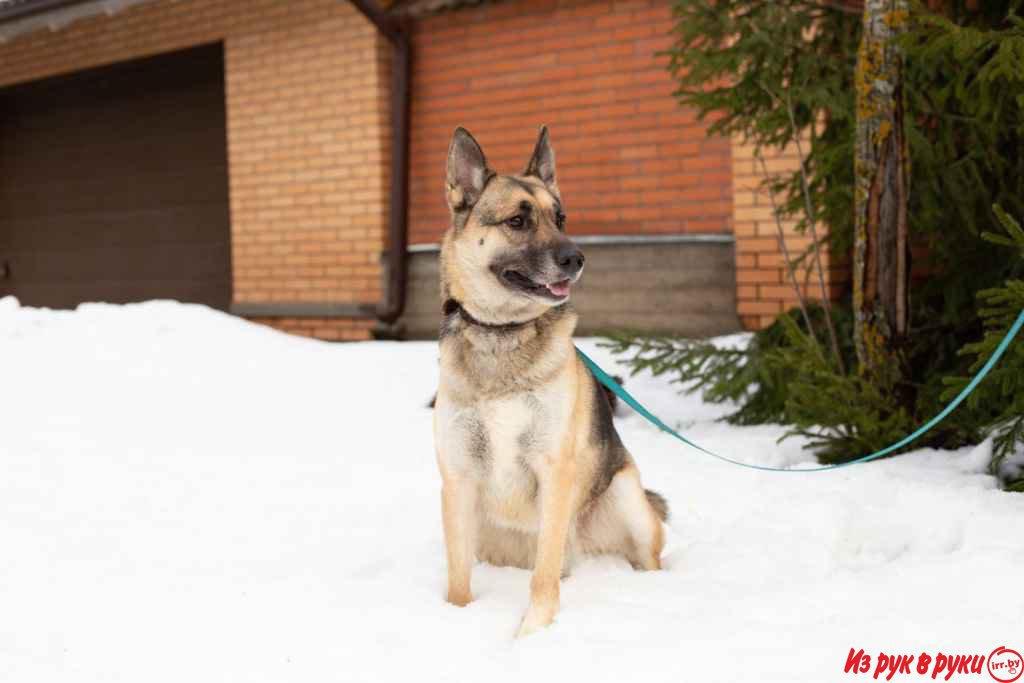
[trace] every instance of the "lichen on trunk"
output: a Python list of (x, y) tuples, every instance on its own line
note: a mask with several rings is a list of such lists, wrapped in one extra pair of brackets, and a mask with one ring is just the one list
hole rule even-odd
[(902, 76), (903, 60), (898, 38), (908, 27), (909, 9), (907, 0), (866, 0), (864, 5), (863, 28), (855, 76), (856, 102), (854, 273), (855, 344), (861, 374), (871, 372), (885, 364), (908, 329), (909, 267), (907, 231), (908, 165), (907, 141), (905, 136)]

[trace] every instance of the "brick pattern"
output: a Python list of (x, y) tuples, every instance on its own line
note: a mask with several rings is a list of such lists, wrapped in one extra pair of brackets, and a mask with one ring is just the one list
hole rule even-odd
[[(381, 294), (381, 261), (387, 217), (388, 51), (376, 30), (347, 3), (333, 0), (162, 0), (129, 8), (111, 17), (102, 15), (78, 21), (57, 32), (37, 31), (0, 45), (0, 86), (207, 43), (224, 42), (235, 301), (377, 301)], [(327, 338), (365, 338), (373, 321), (272, 319), (271, 325)]]
[(492, 167), (501, 172), (517, 172), (525, 166), (541, 123), (550, 127), (559, 167), (559, 182), (568, 210), (571, 231), (577, 234), (718, 233), (732, 230), (730, 145), (727, 139), (707, 139), (706, 125), (672, 99), (674, 84), (665, 68), (666, 58), (655, 55), (670, 46), (671, 12), (668, 0), (517, 0), (462, 9), (419, 20), (415, 28), (411, 148), (410, 243), (437, 242), (449, 222), (442, 190), (445, 154), (454, 127), (464, 124), (482, 144)]
[(372, 320), (357, 320), (332, 318), (328, 319), (308, 318), (294, 318), (278, 317), (274, 318), (254, 317), (251, 321), (271, 326), (287, 333), (330, 341), (360, 341), (369, 339), (376, 323)]
[[(797, 297), (787, 273), (786, 264), (778, 239), (778, 230), (769, 193), (762, 185), (765, 174), (752, 146), (734, 138), (732, 142), (733, 206), (733, 226), (736, 242), (737, 309), (743, 326), (751, 331), (771, 325), (778, 314), (798, 304)], [(763, 157), (768, 175), (787, 174), (799, 168), (799, 158), (794, 147), (766, 152)], [(833, 300), (838, 298), (845, 275), (840, 265), (825, 250), (821, 256), (828, 296)], [(796, 270), (797, 281), (806, 300), (820, 300), (820, 288), (815, 270), (811, 269), (812, 259), (806, 259), (805, 264)], [(795, 221), (782, 221), (785, 242), (791, 258), (799, 256), (813, 241), (795, 230)]]
[[(796, 301), (786, 279), (768, 198), (758, 187), (762, 175), (749, 147), (737, 141), (706, 138), (706, 126), (672, 99), (673, 83), (658, 52), (670, 46), (671, 12), (668, 0), (517, 0), (462, 9), (419, 20), (415, 25), (412, 119), (410, 242), (437, 242), (448, 221), (441, 188), (446, 147), (453, 127), (464, 124), (478, 136), (496, 170), (515, 171), (524, 166), (540, 123), (551, 126), (572, 231), (581, 234), (736, 232), (738, 310), (746, 327), (759, 329)], [(0, 45), (0, 86), (206, 43), (224, 42), (235, 301), (375, 301), (381, 296), (381, 261), (387, 223), (388, 124), (388, 49), (374, 29), (345, 2), (329, 0), (157, 0), (108, 16), (80, 20), (57, 32), (39, 31)], [(367, 338), (373, 321), (274, 318), (261, 320), (292, 332), (331, 339)], [(794, 168), (794, 154), (782, 152), (768, 158), (770, 172)], [(790, 249), (796, 253), (809, 243), (785, 225)], [(842, 282), (841, 271), (830, 264), (830, 283)]]

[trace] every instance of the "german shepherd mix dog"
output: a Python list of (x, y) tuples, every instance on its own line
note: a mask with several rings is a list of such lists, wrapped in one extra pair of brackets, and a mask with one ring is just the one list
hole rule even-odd
[(448, 601), (462, 607), (471, 601), (471, 573), (475, 560), (533, 569), (529, 606), (518, 630), (520, 637), (551, 624), (559, 608), (560, 578), (579, 554), (621, 554), (637, 569), (659, 570), (667, 505), (661, 496), (643, 488), (637, 466), (617, 435), (606, 394), (575, 353), (571, 337), (578, 318), (568, 303), (571, 287), (583, 272), (584, 254), (565, 234), (566, 219), (555, 175), (555, 157), (544, 127), (522, 175), (498, 175), (488, 167), (483, 151), (466, 129), (456, 129), (447, 158), (446, 198), (453, 218), (441, 251), (441, 284), (444, 317), (440, 329), (440, 379), (434, 416), (436, 452), (442, 480), (442, 507), (448, 566)]

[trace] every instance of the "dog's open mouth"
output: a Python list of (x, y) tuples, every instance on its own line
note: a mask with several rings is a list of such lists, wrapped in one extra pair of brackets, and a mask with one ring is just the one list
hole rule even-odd
[(518, 290), (556, 300), (566, 298), (570, 293), (572, 281), (567, 279), (548, 284), (544, 284), (536, 282), (519, 271), (509, 269), (502, 272), (502, 279), (510, 286)]

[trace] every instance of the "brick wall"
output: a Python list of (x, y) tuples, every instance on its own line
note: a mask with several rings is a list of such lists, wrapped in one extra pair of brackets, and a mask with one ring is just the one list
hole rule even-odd
[[(745, 329), (756, 330), (771, 324), (779, 313), (798, 305), (798, 300), (788, 275), (780, 243), (770, 195), (761, 185), (766, 175), (788, 174), (800, 167), (795, 147), (764, 153), (764, 166), (756, 159), (753, 146), (734, 139), (732, 143), (733, 205), (733, 226), (736, 244), (737, 309)], [(825, 249), (821, 255), (829, 299), (837, 299), (846, 274)], [(796, 269), (797, 281), (806, 300), (820, 299), (820, 288), (816, 273), (811, 267), (813, 259), (805, 259), (805, 266)], [(811, 245), (812, 239), (795, 231), (795, 221), (782, 221), (783, 235), (791, 258), (799, 256)]]
[(670, 46), (671, 12), (667, 0), (516, 0), (454, 11), (420, 20), (415, 29), (411, 148), (410, 243), (437, 242), (448, 223), (442, 188), (445, 157), (451, 134), (456, 125), (465, 125), (481, 143), (492, 167), (501, 172), (519, 172), (526, 164), (540, 124), (549, 124), (558, 161), (559, 182), (570, 217), (570, 231), (576, 234), (700, 233), (730, 231), (732, 218), (730, 148), (728, 139), (706, 139), (705, 126), (672, 99), (673, 82), (665, 68), (665, 59), (654, 54)]
[(249, 317), (252, 322), (264, 324), (288, 333), (330, 341), (363, 341), (370, 338), (370, 332), (374, 325), (373, 321), (356, 319), (301, 317)]
[[(387, 218), (387, 50), (373, 27), (343, 0), (161, 0), (139, 5), (109, 17), (103, 15), (80, 20), (54, 33), (44, 29), (0, 44), (0, 86), (212, 42), (224, 42), (235, 302), (327, 301), (332, 302), (376, 301), (381, 295), (381, 255)], [(374, 321), (279, 319), (265, 321), (287, 330), (327, 338), (366, 338)]]
[[(736, 233), (738, 309), (747, 328), (762, 327), (795, 301), (784, 275), (768, 198), (756, 190), (760, 175), (749, 148), (736, 141), (706, 138), (704, 125), (672, 99), (673, 83), (658, 52), (670, 46), (671, 15), (667, 0), (513, 0), (457, 10), (418, 20), (415, 25), (411, 150), (410, 242), (437, 242), (449, 220), (442, 199), (444, 157), (452, 129), (463, 124), (476, 134), (497, 171), (519, 171), (525, 163), (541, 122), (551, 127), (572, 232), (579, 234)], [(387, 47), (368, 23), (343, 0), (156, 0), (113, 15), (80, 20), (57, 32), (39, 31), (0, 45), (0, 86), (211, 42), (224, 42), (235, 302), (373, 302), (381, 296), (380, 250), (385, 246), (388, 162)], [(287, 331), (334, 339), (366, 338), (374, 321), (294, 318), (264, 319)], [(793, 168), (793, 156), (781, 153), (767, 162), (772, 169)], [(794, 253), (807, 245), (806, 238), (789, 234)]]

